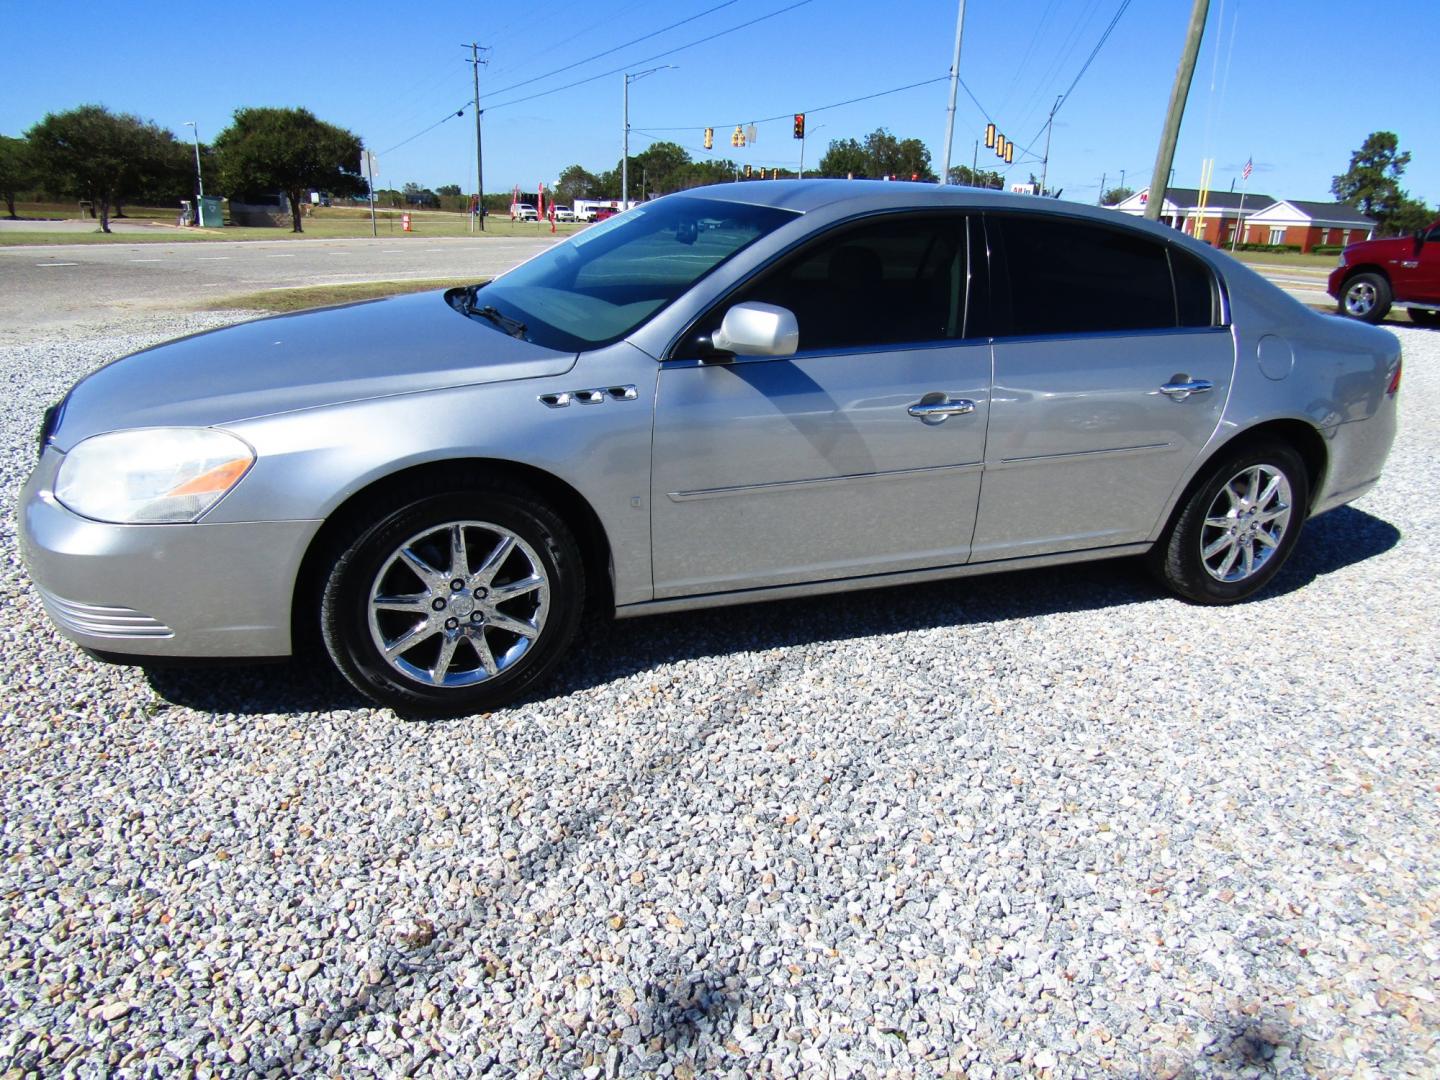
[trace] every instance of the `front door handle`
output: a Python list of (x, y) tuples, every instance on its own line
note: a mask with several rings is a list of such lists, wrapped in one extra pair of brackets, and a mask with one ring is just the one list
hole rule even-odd
[(1177, 376), (1174, 380), (1165, 384), (1160, 387), (1160, 392), (1177, 401), (1183, 400), (1192, 394), (1207, 393), (1213, 389), (1213, 384), (1210, 380), (1198, 379), (1190, 379), (1184, 376)]
[(944, 422), (949, 416), (973, 413), (976, 407), (974, 402), (966, 399), (952, 399), (940, 393), (926, 394), (919, 402), (910, 405), (907, 410), (909, 415), (917, 418), (928, 424), (936, 424)]

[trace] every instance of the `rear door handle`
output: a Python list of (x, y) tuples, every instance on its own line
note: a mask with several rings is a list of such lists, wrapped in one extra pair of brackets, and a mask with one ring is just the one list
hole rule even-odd
[(952, 399), (938, 393), (931, 393), (924, 396), (921, 401), (910, 405), (907, 410), (910, 416), (918, 418), (927, 423), (934, 424), (941, 423), (950, 416), (973, 413), (976, 407), (974, 402), (966, 399)]
[(1198, 379), (1191, 380), (1182, 376), (1171, 382), (1165, 384), (1160, 387), (1160, 392), (1177, 401), (1183, 400), (1192, 394), (1206, 393), (1213, 389), (1213, 384), (1210, 380)]

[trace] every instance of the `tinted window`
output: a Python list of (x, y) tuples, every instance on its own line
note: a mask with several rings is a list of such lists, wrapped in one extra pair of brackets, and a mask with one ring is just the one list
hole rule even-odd
[(893, 217), (839, 230), (819, 240), (759, 278), (725, 303), (726, 308), (744, 300), (778, 304), (796, 314), (802, 351), (858, 348), (953, 339), (965, 335), (967, 251), (965, 218), (953, 215)]
[(583, 230), (486, 286), (476, 295), (477, 306), (490, 305), (526, 325), (528, 339), (560, 350), (588, 349), (621, 338), (737, 252), (796, 216), (792, 211), (676, 195), (638, 207)]
[(998, 232), (1010, 288), (1008, 300), (1010, 332), (1019, 335), (1096, 332), (1167, 328), (1177, 326), (1175, 297), (1165, 245), (1121, 230), (1051, 218), (1051, 217), (987, 217), (993, 245)]
[(1175, 295), (1178, 311), (1178, 325), (1182, 327), (1208, 327), (1218, 323), (1218, 298), (1213, 277), (1209, 270), (1199, 259), (1177, 248), (1171, 248), (1169, 254), (1174, 279)]

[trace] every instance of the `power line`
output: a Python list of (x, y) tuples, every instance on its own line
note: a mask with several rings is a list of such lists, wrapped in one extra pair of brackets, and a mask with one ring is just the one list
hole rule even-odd
[(708, 36), (648, 57), (633, 60), (624, 65), (584, 79), (497, 104), (486, 106), (486, 112), (525, 102), (590, 83), (637, 66), (670, 56), (682, 51), (709, 43), (720, 37), (726, 36), (811, 3), (815, 0), (799, 0), (789, 5), (724, 30), (718, 31)]
[[(646, 58), (633, 60), (622, 66), (593, 76), (546, 90), (495, 104), (486, 105), (484, 111), (490, 111), (525, 102), (597, 81), (641, 64), (666, 57), (739, 31), (813, 2), (815, 0), (799, 0), (787, 6), (702, 38)], [(464, 109), (471, 104), (467, 101), (456, 110), (384, 152), (388, 154), (427, 133), (453, 117), (463, 115)]]
[[(898, 87), (850, 99), (841, 102), (795, 111), (810, 115), (932, 84), (949, 79), (948, 72), (943, 75)], [(714, 124), (698, 124), (663, 127), (650, 127), (648, 131), (690, 131), (704, 126), (717, 127), (730, 126), (727, 122)], [(741, 121), (736, 125), (752, 124), (756, 125), (792, 119), (794, 113), (788, 113), (749, 121)]]
[(600, 58), (664, 33), (739, 2), (739, 0), (723, 0), (725, 1), (686, 18), (629, 41), (549, 72), (491, 91), (496, 96), (574, 69)]
[(452, 113), (448, 114), (429, 126), (406, 139), (383, 151), (378, 155), (383, 157), (415, 140), (451, 119), (465, 115), (463, 110), (471, 104), (467, 102), (465, 106)]

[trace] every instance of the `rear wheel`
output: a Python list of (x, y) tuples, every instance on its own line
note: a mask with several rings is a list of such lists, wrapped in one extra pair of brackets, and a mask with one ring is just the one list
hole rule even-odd
[(562, 520), (547, 507), (517, 492), (451, 490), (427, 495), (354, 525), (340, 544), (325, 586), (320, 614), (323, 635), (329, 655), (346, 679), (367, 696), (406, 715), (451, 716), (490, 710), (513, 701), (551, 671), (573, 639), (584, 602), (584, 572), (578, 546)]
[(1440, 310), (1430, 310), (1411, 307), (1408, 311), (1411, 321), (1417, 325), (1424, 327), (1435, 327), (1440, 326)]
[(1381, 275), (1373, 273), (1362, 273), (1354, 276), (1345, 283), (1339, 303), (1341, 313), (1369, 323), (1379, 323), (1389, 312), (1392, 301), (1392, 293), (1388, 281)]
[(1297, 542), (1309, 505), (1309, 475), (1302, 460), (1290, 446), (1280, 442), (1258, 442), (1224, 456), (1212, 466), (1206, 480), (1194, 491), (1151, 554), (1151, 566), (1161, 580), (1181, 596), (1201, 604), (1227, 604), (1244, 600), (1265, 587), (1278, 572)]

